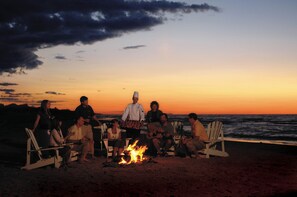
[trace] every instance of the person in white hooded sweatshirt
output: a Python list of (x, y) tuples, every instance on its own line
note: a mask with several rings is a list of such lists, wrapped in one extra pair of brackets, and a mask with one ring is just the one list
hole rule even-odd
[(140, 128), (143, 123), (145, 119), (145, 113), (143, 108), (141, 104), (138, 103), (139, 95), (140, 94), (136, 91), (135, 91), (132, 98), (133, 102), (134, 103), (128, 104), (122, 116), (122, 127), (126, 129), (126, 134), (128, 138), (132, 138), (132, 142), (133, 141), (137, 138), (139, 138), (140, 132)]

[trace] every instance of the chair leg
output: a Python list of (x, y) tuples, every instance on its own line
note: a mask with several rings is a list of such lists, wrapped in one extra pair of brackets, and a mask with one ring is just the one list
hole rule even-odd
[(209, 152), (209, 144), (206, 144), (206, 158), (209, 158), (210, 157)]

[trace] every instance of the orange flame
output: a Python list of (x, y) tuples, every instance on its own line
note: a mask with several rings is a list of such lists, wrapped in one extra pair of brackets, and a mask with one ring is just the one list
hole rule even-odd
[(135, 145), (139, 142), (138, 141), (137, 139), (132, 145), (129, 145), (127, 149), (125, 150), (129, 152), (130, 160), (131, 161), (127, 161), (122, 157), (120, 162), (118, 163), (121, 164), (125, 164), (129, 165), (128, 164), (141, 162), (146, 159), (143, 156), (144, 152), (147, 150), (147, 146), (141, 146), (139, 147)]

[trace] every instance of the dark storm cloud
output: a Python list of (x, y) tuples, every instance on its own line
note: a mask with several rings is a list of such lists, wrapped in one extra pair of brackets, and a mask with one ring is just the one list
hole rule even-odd
[(136, 49), (144, 47), (146, 47), (146, 45), (135, 45), (133, 46), (129, 46), (123, 47), (124, 50), (131, 49)]
[(54, 57), (56, 58), (54, 59), (64, 60), (68, 59), (64, 56), (58, 55)]
[(191, 5), (179, 2), (163, 1), (99, 0), (46, 0), (42, 1), (38, 0), (32, 0), (28, 1), (20, 0), (2, 0), (0, 3), (0, 74), (7, 73), (11, 74), (16, 73), (24, 73), (24, 70), (36, 68), (42, 64), (35, 52), (40, 49), (62, 44), (67, 45), (73, 45), (78, 43), (87, 44), (91, 44), (96, 41), (101, 41), (106, 39), (120, 36), (125, 33), (141, 30), (147, 30), (156, 25), (161, 24), (166, 20), (164, 13), (184, 13), (210, 11), (218, 11), (218, 8), (207, 4), (195, 4)]
[(61, 93), (53, 91), (46, 91), (45, 94), (59, 95), (66, 95), (63, 93)]

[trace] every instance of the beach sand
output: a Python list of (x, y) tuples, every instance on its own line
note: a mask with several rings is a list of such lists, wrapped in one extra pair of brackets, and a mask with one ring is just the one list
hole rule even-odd
[(72, 163), (72, 168), (65, 169), (63, 168), (57, 169), (49, 167), (27, 171), (20, 170), (20, 166), (24, 164), (25, 151), (20, 147), (10, 147), (1, 143), (0, 184), (0, 196), (78, 196), (297, 196), (297, 147), (265, 144), (256, 144), (237, 142), (226, 142), (226, 150), (231, 156), (227, 158), (212, 157), (209, 159), (200, 158), (196, 159), (174, 157), (164, 158), (153, 158), (154, 162), (150, 162), (139, 165), (134, 165), (123, 167), (104, 167), (103, 165), (106, 160), (103, 156), (96, 160), (86, 164)]

